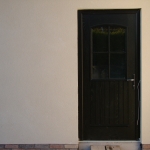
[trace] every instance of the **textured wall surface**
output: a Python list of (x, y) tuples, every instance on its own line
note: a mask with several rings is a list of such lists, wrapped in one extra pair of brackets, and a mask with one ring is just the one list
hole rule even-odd
[(120, 9), (141, 8), (141, 55), (142, 61), (141, 65), (142, 81), (142, 94), (141, 137), (142, 143), (149, 144), (150, 142), (150, 119), (147, 118), (150, 113), (149, 104), (150, 106), (150, 94), (149, 90), (150, 80), (150, 73), (149, 69), (150, 63), (150, 46), (149, 41), (150, 29), (149, 31), (150, 23), (150, 0), (103, 0), (105, 1), (97, 0), (12, 0), (0, 0), (0, 144), (45, 144), (49, 143), (78, 144), (78, 98), (77, 59), (77, 9)]

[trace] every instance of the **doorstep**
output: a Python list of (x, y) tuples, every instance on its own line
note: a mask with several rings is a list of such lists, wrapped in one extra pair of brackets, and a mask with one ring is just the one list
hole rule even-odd
[(79, 141), (79, 150), (91, 150), (91, 146), (94, 145), (104, 146), (109, 145), (113, 146), (118, 145), (120, 146), (121, 150), (141, 150), (140, 141)]

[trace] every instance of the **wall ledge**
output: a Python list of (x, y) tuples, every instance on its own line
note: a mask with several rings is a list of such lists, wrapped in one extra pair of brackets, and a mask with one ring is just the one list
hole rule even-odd
[(150, 144), (141, 144), (142, 150), (150, 150)]
[(78, 144), (0, 144), (0, 150), (78, 150)]

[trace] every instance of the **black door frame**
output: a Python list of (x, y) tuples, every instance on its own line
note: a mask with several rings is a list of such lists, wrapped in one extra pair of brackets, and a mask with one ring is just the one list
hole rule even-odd
[[(111, 9), (107, 10), (78, 10), (78, 121), (79, 119), (78, 128), (79, 140), (82, 141), (83, 139), (83, 102), (83, 65), (83, 52), (82, 37), (83, 39), (82, 31), (83, 27), (82, 26), (82, 15), (86, 13), (95, 13), (99, 12), (104, 13), (125, 13), (136, 12), (137, 14), (137, 27), (138, 31), (136, 34), (136, 53), (135, 55), (136, 59), (135, 63), (138, 64), (135, 68), (136, 72), (136, 75), (137, 81), (140, 81), (140, 9)], [(137, 124), (139, 124), (135, 127), (136, 129), (136, 135), (137, 141), (140, 137), (140, 100), (138, 100), (138, 101), (136, 104), (136, 112)], [(136, 99), (139, 99), (139, 93), (136, 92)], [(139, 85), (139, 83), (136, 83), (136, 85)]]

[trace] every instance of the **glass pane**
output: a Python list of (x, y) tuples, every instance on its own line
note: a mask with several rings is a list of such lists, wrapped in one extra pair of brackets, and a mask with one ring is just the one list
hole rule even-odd
[(110, 78), (122, 78), (120, 79), (124, 78), (122, 79), (126, 78), (126, 54), (111, 54), (110, 57)]
[(92, 38), (93, 52), (103, 52), (108, 51), (108, 27), (102, 26), (103, 27), (99, 27), (92, 29)]
[(120, 52), (125, 51), (125, 29), (124, 28), (111, 26), (110, 29), (110, 51), (115, 52)]
[(109, 67), (108, 64), (109, 61), (108, 60), (108, 54), (93, 54), (93, 58), (92, 73), (92, 78), (95, 79), (104, 78), (108, 78), (109, 74), (108, 73), (109, 68), (108, 70)]

